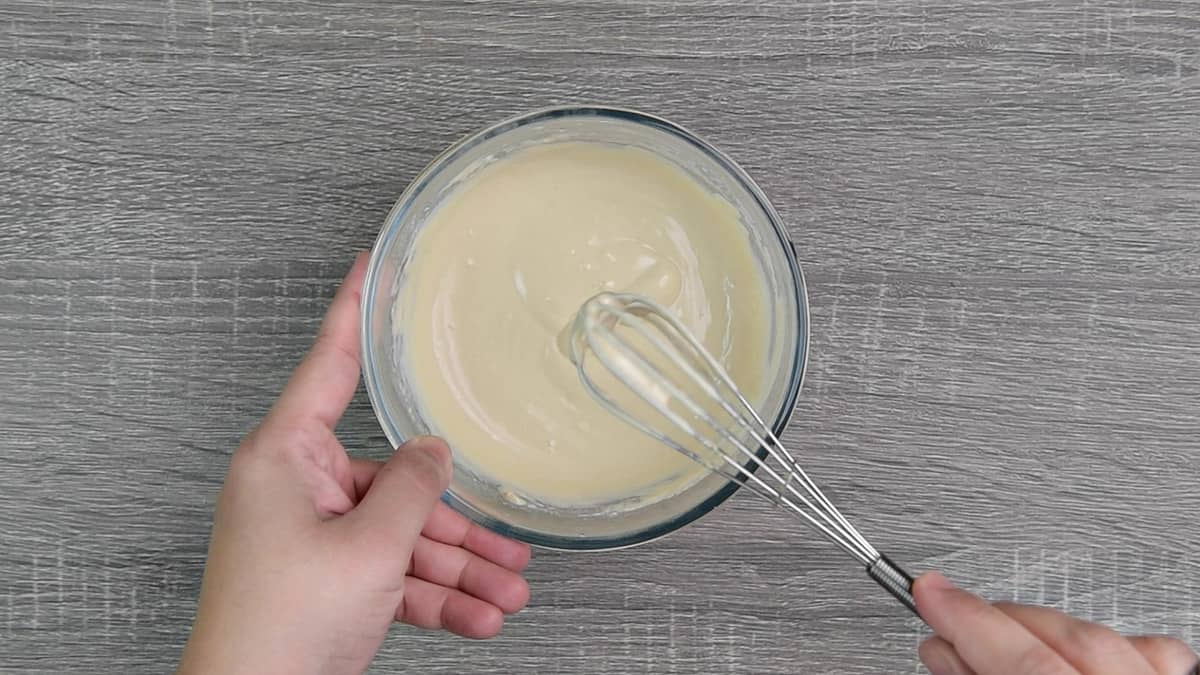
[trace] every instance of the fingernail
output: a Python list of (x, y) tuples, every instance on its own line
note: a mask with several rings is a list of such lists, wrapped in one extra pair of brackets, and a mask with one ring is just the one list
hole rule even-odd
[(406, 444), (415, 449), (434, 455), (439, 461), (445, 465), (450, 465), (452, 461), (452, 453), (445, 441), (438, 437), (434, 436), (416, 436), (408, 441)]
[(952, 665), (949, 662), (946, 656), (942, 651), (938, 650), (925, 655), (922, 662), (929, 671), (931, 675), (953, 675)]
[(952, 660), (951, 662), (947, 656), (939, 655), (934, 662), (926, 665), (931, 675), (965, 675)]
[(968, 675), (962, 668), (960, 659), (955, 658), (951, 647), (941, 639), (935, 637), (928, 640), (919, 648), (919, 656), (931, 675)]

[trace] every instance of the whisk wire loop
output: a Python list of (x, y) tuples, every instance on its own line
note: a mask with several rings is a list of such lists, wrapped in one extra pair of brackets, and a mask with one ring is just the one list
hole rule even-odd
[[(753, 430), (756, 442), (787, 471), (786, 479), (780, 479), (784, 488), (792, 492), (829, 521), (831, 526), (840, 525), (844, 533), (850, 535), (868, 559), (878, 557), (878, 553), (856, 530), (816, 485), (736, 386), (727, 372), (680, 321), (662, 308), (653, 307), (652, 302), (637, 296), (628, 300), (631, 307), (651, 310), (647, 316), (664, 323), (671, 329), (670, 335), (686, 344), (691, 354), (706, 366), (709, 377), (705, 378), (693, 369), (690, 360), (684, 359), (678, 362), (695, 381), (703, 385), (704, 392), (716, 400), (725, 411), (745, 428)], [(670, 359), (673, 355), (665, 348), (662, 338), (649, 332), (635, 322), (634, 327), (641, 335), (651, 338), (663, 356)], [(808, 501), (803, 494), (792, 489), (791, 481), (797, 478), (823, 508), (819, 508)], [(714, 381), (738, 403), (737, 410), (718, 392), (710, 385)], [(751, 460), (769, 468), (754, 452), (747, 452)], [(772, 470), (772, 477), (779, 478)], [(613, 312), (611, 306), (606, 311)]]
[[(601, 318), (627, 327), (685, 372), (704, 394), (713, 400), (754, 439), (753, 447), (726, 426), (721, 424), (658, 367), (624, 340), (617, 338), (613, 330), (598, 330), (593, 327), (585, 334), (590, 350), (605, 368), (626, 382), (636, 381), (643, 386), (630, 387), (642, 400), (712, 454), (712, 458), (702, 456), (641, 420), (634, 418), (610, 397), (602, 393), (589, 378), (584, 377), (584, 386), (626, 421), (728, 479), (739, 481), (765, 498), (788, 509), (808, 522), (861, 562), (867, 565), (878, 554), (854, 531), (806, 475), (800, 477), (800, 483), (812, 492), (805, 494), (792, 483), (799, 468), (775, 436), (732, 384), (724, 370), (674, 318), (667, 314), (651, 314), (631, 320), (609, 305), (603, 305), (596, 309)], [(707, 378), (687, 359), (675, 359), (666, 337), (642, 324), (662, 322), (673, 331), (668, 336), (677, 337), (710, 373)], [(707, 434), (670, 407), (669, 401), (678, 402), (694, 420), (705, 425), (738, 451), (741, 459), (733, 457)], [(735, 407), (712, 386), (715, 381), (731, 391), (740, 406)], [(759, 447), (779, 464), (779, 468), (764, 460), (756, 451)], [(630, 300), (630, 309), (645, 309), (643, 300)], [(716, 457), (722, 462), (714, 466)]]
[[(582, 385), (604, 407), (630, 425), (729, 480), (737, 482), (808, 523), (867, 568), (868, 574), (915, 612), (910, 592), (911, 579), (868, 542), (829, 500), (736, 386), (722, 366), (677, 318), (648, 298), (631, 294), (601, 293), (584, 304), (570, 328), (569, 356), (576, 366)], [(695, 441), (707, 452), (701, 452), (631, 412), (595, 382), (584, 363), (589, 353), (622, 385), (665, 419), (674, 429)], [(725, 424), (710, 412), (714, 406), (730, 418)], [(628, 330), (637, 340), (624, 339), (617, 334), (618, 327)], [(685, 387), (665, 371), (660, 362), (682, 378)]]

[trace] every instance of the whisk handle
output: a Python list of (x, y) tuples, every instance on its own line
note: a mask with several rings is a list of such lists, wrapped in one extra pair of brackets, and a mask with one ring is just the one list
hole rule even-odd
[(914, 579), (886, 556), (882, 555), (867, 567), (867, 574), (911, 611), (915, 615), (920, 618), (912, 593)]

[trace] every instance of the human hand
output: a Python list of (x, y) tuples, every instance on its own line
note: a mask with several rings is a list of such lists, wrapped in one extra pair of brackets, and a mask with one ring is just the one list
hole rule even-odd
[(269, 414), (235, 452), (218, 503), (196, 620), (178, 672), (183, 673), (360, 673), (366, 669), (394, 620), (480, 639), (498, 634), (505, 614), (520, 610), (528, 600), (529, 587), (520, 574), (530, 558), (529, 548), (476, 526), (438, 501), (452, 472), (448, 448), (435, 438), (415, 439), (403, 445), (386, 464), (349, 458), (333, 430), (353, 395), (359, 378), (359, 301), (367, 259), (360, 255), (337, 292), (311, 350), (296, 370)]
[(933, 675), (1190, 675), (1200, 673), (1197, 654), (1180, 640), (1161, 636), (1125, 637), (1107, 627), (1077, 619), (1052, 609), (1011, 603), (991, 603), (955, 587), (939, 573), (926, 573), (915, 582), (913, 591), (920, 614), (937, 635), (921, 643), (919, 657)]

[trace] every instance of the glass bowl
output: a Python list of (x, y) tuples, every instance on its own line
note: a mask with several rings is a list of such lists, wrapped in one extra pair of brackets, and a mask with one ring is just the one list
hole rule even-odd
[[(787, 424), (802, 384), (808, 349), (808, 314), (804, 278), (778, 216), (760, 189), (740, 167), (709, 144), (671, 122), (635, 111), (602, 107), (563, 107), (532, 112), (500, 123), (466, 137), (437, 157), (406, 189), (389, 214), (373, 248), (362, 295), (361, 349), (366, 387), (379, 422), (393, 447), (414, 436), (436, 433), (422, 415), (418, 397), (401, 366), (405, 335), (393, 331), (392, 309), (418, 234), (432, 213), (472, 172), (517, 150), (545, 142), (584, 141), (639, 147), (673, 163), (737, 209), (768, 290), (768, 353), (764, 355), (766, 402), (760, 413), (779, 435)], [(625, 505), (622, 509), (560, 508), (511, 500), (456, 458), (453, 482), (443, 498), (446, 503), (475, 522), (501, 534), (541, 547), (563, 550), (604, 550), (630, 546), (653, 540), (694, 521), (727, 499), (740, 485), (712, 473), (672, 497), (642, 505)]]

